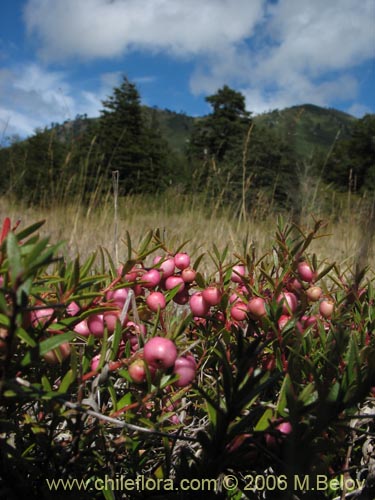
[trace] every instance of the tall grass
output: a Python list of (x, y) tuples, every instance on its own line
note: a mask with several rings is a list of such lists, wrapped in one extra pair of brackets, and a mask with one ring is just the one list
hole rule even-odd
[[(250, 210), (246, 201), (252, 173), (247, 170), (247, 153), (252, 131), (251, 127), (244, 141), (241, 195), (236, 203), (224, 202), (223, 195), (216, 185), (216, 165), (213, 160), (212, 173), (203, 191), (198, 189), (191, 194), (187, 194), (176, 186), (155, 195), (129, 195), (125, 197), (118, 197), (118, 179), (114, 171), (112, 181), (103, 176), (103, 169), (92, 165), (101, 165), (101, 160), (95, 152), (95, 136), (91, 142), (86, 157), (81, 159), (78, 166), (73, 165), (72, 152), (68, 153), (59, 175), (59, 183), (51, 173), (50, 186), (45, 186), (45, 191), (37, 193), (36, 201), (32, 206), (33, 192), (27, 205), (13, 196), (11, 190), (0, 198), (0, 221), (8, 215), (13, 220), (21, 219), (22, 227), (41, 219), (47, 220), (40, 232), (51, 237), (52, 241), (65, 241), (65, 252), (71, 257), (79, 254), (83, 259), (100, 246), (113, 253), (113, 258), (120, 262), (125, 259), (126, 251), (124, 242), (127, 231), (135, 242), (141, 239), (147, 230), (159, 228), (169, 242), (172, 250), (187, 241), (185, 248), (195, 256), (211, 248), (213, 243), (222, 248), (227, 245), (235, 252), (241, 252), (244, 238), (253, 243), (259, 257), (268, 249), (274, 234), (278, 214), (277, 203), (274, 198), (277, 180), (270, 193), (260, 190), (252, 195)], [(297, 222), (301, 229), (311, 227), (314, 219), (325, 219), (327, 237), (314, 241), (311, 248), (319, 257), (357, 267), (369, 264), (375, 269), (374, 235), (375, 231), (375, 195), (359, 195), (351, 192), (351, 182), (347, 193), (339, 193), (323, 183), (321, 178), (314, 177), (312, 165), (304, 163), (297, 170), (295, 186), (291, 186), (294, 206), (297, 210), (293, 213), (284, 212), (283, 216)], [(25, 157), (21, 171), (27, 171), (27, 161)], [(229, 183), (229, 178), (223, 183), (224, 187)]]
[[(20, 219), (23, 227), (37, 220), (47, 220), (40, 233), (50, 236), (52, 241), (62, 240), (66, 243), (65, 252), (71, 257), (79, 254), (83, 259), (100, 246), (105, 247), (111, 252), (117, 247), (119, 263), (126, 258), (125, 238), (127, 230), (135, 244), (151, 229), (160, 229), (173, 250), (183, 243), (187, 242), (184, 248), (196, 256), (212, 248), (214, 242), (220, 249), (228, 244), (232, 252), (241, 252), (243, 241), (246, 236), (253, 243), (259, 256), (268, 249), (276, 227), (277, 213), (273, 211), (264, 216), (267, 206), (254, 206), (254, 210), (246, 215), (246, 219), (240, 218), (237, 206), (216, 207), (214, 199), (210, 202), (203, 195), (185, 195), (171, 188), (169, 191), (156, 195), (136, 195), (118, 198), (115, 206), (111, 190), (100, 198), (93, 198), (90, 204), (82, 204), (79, 198), (46, 207), (42, 205), (28, 207), (8, 197), (0, 198), (0, 220), (9, 215), (13, 221)], [(312, 248), (319, 258), (354, 266), (360, 255), (362, 264), (369, 263), (374, 270), (375, 262), (374, 242), (371, 236), (374, 227), (365, 227), (374, 217), (374, 213), (369, 215), (368, 208), (369, 204), (367, 198), (340, 196), (336, 196), (332, 203), (332, 212), (325, 212), (319, 207), (309, 213), (304, 212), (299, 222), (301, 227), (307, 231), (313, 223), (313, 218), (322, 218), (327, 222), (326, 231), (327, 236), (313, 242)], [(284, 217), (288, 220), (289, 214), (285, 212)], [(265, 201), (260, 198), (260, 205)], [(364, 248), (365, 234), (367, 238)]]

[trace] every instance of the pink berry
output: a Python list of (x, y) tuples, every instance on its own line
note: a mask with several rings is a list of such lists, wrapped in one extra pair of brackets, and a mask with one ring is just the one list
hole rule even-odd
[(153, 261), (154, 265), (161, 263), (159, 268), (162, 272), (162, 278), (166, 278), (170, 276), (174, 273), (175, 267), (175, 262), (173, 257), (168, 257), (163, 259), (162, 257), (159, 256), (155, 257)]
[(243, 265), (234, 265), (232, 269), (232, 271), (231, 280), (236, 283), (243, 283), (243, 278), (245, 275), (245, 266)]
[(113, 290), (109, 290), (106, 294), (106, 300), (112, 304), (117, 306), (120, 308), (122, 308), (128, 296), (128, 288), (120, 288)]
[(165, 289), (167, 290), (171, 290), (176, 287), (179, 286), (178, 291), (180, 292), (184, 289), (185, 283), (181, 276), (169, 276), (165, 281)]
[(212, 285), (203, 290), (202, 295), (207, 304), (211, 306), (215, 306), (219, 304), (221, 300), (222, 296), (222, 294), (220, 291), (216, 286)]
[(134, 382), (139, 384), (145, 382), (147, 379), (147, 373), (145, 363), (143, 359), (137, 359), (131, 363), (128, 368), (128, 372), (133, 381)]
[(39, 309), (33, 310), (31, 312), (31, 321), (33, 326), (42, 326), (49, 321), (54, 313), (54, 309), (52, 308), (41, 308), (43, 309)]
[(258, 319), (266, 315), (265, 302), (264, 298), (259, 297), (255, 297), (250, 300), (247, 306), (248, 311), (249, 311), (251, 317)]
[(99, 365), (100, 361), (100, 359), (101, 355), (99, 354), (93, 357), (90, 364), (90, 367), (92, 371), (96, 371)]
[(233, 319), (237, 321), (242, 321), (246, 319), (247, 317), (247, 305), (243, 302), (239, 300), (235, 302), (230, 311), (230, 314)]
[(321, 288), (318, 286), (311, 286), (313, 287), (309, 287), (306, 291), (306, 295), (309, 301), (313, 302), (317, 302), (321, 297), (323, 292)]
[(138, 324), (132, 321), (128, 321), (126, 324), (126, 329), (124, 333), (125, 335), (130, 333), (136, 335), (146, 335), (147, 331), (146, 326), (143, 324)]
[(234, 304), (236, 301), (240, 300), (240, 298), (238, 294), (238, 293), (233, 292), (235, 293), (232, 293), (229, 297), (229, 302), (230, 304)]
[(73, 316), (77, 315), (79, 313), (80, 309), (79, 305), (75, 302), (73, 301), (67, 306), (66, 310), (68, 315)]
[(326, 319), (328, 319), (332, 316), (334, 309), (334, 302), (328, 299), (324, 299), (320, 302), (319, 306), (319, 310), (320, 314)]
[(103, 337), (104, 333), (104, 323), (103, 314), (91, 314), (87, 319), (87, 324), (89, 329), (91, 333), (92, 334), (97, 337)]
[(177, 357), (177, 349), (173, 341), (163, 337), (157, 336), (152, 338), (145, 344), (144, 349), (144, 359), (150, 366), (164, 370), (174, 365)]
[(52, 365), (60, 363), (69, 357), (71, 353), (71, 348), (69, 343), (67, 342), (61, 344), (56, 348), (47, 352), (43, 355), (43, 357), (47, 363)]
[(193, 315), (197, 317), (203, 317), (207, 315), (209, 311), (210, 307), (208, 303), (204, 300), (202, 293), (203, 292), (195, 292), (190, 298), (190, 302), (189, 300), (191, 310)]
[(133, 290), (136, 297), (143, 296), (144, 296), (145, 292), (144, 293), (144, 288), (139, 284), (135, 284), (134, 286), (133, 284), (132, 290)]
[(313, 280), (314, 274), (311, 268), (307, 262), (300, 262), (297, 267), (298, 273), (301, 279), (306, 282), (310, 282)]
[(276, 426), (276, 429), (282, 434), (287, 435), (291, 433), (292, 431), (292, 426), (290, 422), (283, 422)]
[[(113, 333), (115, 329), (117, 321), (120, 319), (120, 311), (108, 311), (103, 313), (104, 326), (105, 325), (106, 326), (109, 333)], [(126, 315), (123, 321), (122, 326), (126, 324), (128, 319), (127, 315)]]
[(307, 328), (311, 326), (315, 326), (316, 325), (318, 320), (316, 316), (304, 316), (302, 317), (303, 323), (304, 328)]
[(278, 326), (280, 331), (282, 331), (287, 324), (291, 319), (291, 317), (287, 315), (283, 314), (283, 316), (282, 314), (278, 320)]
[(277, 300), (278, 302), (282, 302), (283, 312), (285, 314), (289, 314), (290, 312), (294, 313), (296, 311), (298, 304), (297, 298), (293, 293), (289, 292), (282, 292), (279, 296)]
[(303, 288), (302, 283), (296, 278), (295, 277), (292, 281), (287, 284), (287, 287), (289, 291), (296, 293), (299, 295)]
[(196, 271), (190, 267), (186, 267), (188, 268), (183, 269), (181, 273), (181, 276), (184, 281), (184, 282), (189, 283), (193, 282), (195, 280), (196, 276)]
[(174, 364), (173, 373), (178, 375), (179, 377), (177, 381), (173, 383), (177, 387), (184, 387), (190, 384), (193, 380), (195, 376), (196, 372), (196, 363), (194, 358), (191, 354), (186, 356), (183, 356), (176, 359)]
[(130, 283), (134, 283), (139, 275), (140, 271), (140, 268), (134, 267), (132, 269), (125, 274), (125, 281)]
[(87, 336), (91, 333), (86, 320), (83, 320), (75, 325), (73, 329), (76, 333), (80, 335)]
[(186, 253), (177, 253), (174, 257), (175, 266), (179, 269), (182, 270), (190, 266), (190, 256)]
[(161, 279), (161, 272), (155, 269), (151, 269), (142, 275), (141, 281), (143, 282), (143, 286), (150, 289), (155, 287), (159, 284)]
[(149, 309), (154, 312), (157, 312), (159, 308), (163, 310), (166, 306), (166, 300), (163, 294), (163, 293), (155, 291), (156, 292), (152, 292), (147, 296), (146, 301), (146, 303)]

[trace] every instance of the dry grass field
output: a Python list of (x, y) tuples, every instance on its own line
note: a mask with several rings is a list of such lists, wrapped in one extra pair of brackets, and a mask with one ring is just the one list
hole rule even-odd
[[(258, 257), (270, 250), (277, 225), (277, 213), (266, 214), (266, 207), (263, 208), (263, 217), (258, 217), (259, 209), (247, 215), (246, 219), (238, 217), (238, 211), (230, 208), (218, 209), (198, 197), (187, 197), (174, 193), (157, 197), (131, 196), (119, 200), (116, 213), (111, 195), (101, 202), (85, 206), (78, 201), (46, 207), (27, 207), (4, 198), (0, 198), (0, 220), (9, 215), (13, 222), (20, 219), (22, 227), (43, 219), (46, 221), (40, 232), (42, 236), (50, 236), (51, 242), (64, 241), (64, 252), (71, 257), (79, 254), (82, 260), (100, 246), (106, 248), (114, 259), (117, 251), (119, 263), (126, 258), (126, 232), (128, 231), (134, 246), (143, 238), (147, 231), (159, 228), (173, 251), (186, 241), (184, 248), (194, 256), (211, 249), (214, 242), (219, 249), (228, 245), (231, 252), (242, 252), (244, 238), (254, 243)], [(319, 261), (339, 262), (341, 268), (353, 267), (362, 251), (362, 263), (366, 262), (373, 271), (375, 267), (374, 239), (372, 235), (374, 214), (364, 211), (361, 199), (348, 201), (338, 215), (323, 215), (317, 211), (303, 215), (299, 225), (306, 233), (312, 226), (315, 218), (323, 219), (327, 224), (322, 232), (325, 236), (314, 241), (311, 248), (317, 255)], [(282, 215), (287, 221), (290, 214), (286, 213)]]

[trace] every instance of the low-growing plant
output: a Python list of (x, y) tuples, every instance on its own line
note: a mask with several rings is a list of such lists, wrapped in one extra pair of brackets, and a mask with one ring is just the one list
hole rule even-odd
[[(101, 248), (84, 262), (59, 258), (60, 245), (38, 237), (39, 222), (23, 230), (4, 220), (0, 244), (1, 464), (0, 491), (3, 498), (57, 498), (50, 481), (78, 479), (85, 486), (78, 491), (79, 498), (194, 498), (200, 492), (177, 489), (182, 480), (215, 479), (215, 491), (205, 492), (204, 498), (277, 498), (312, 499), (337, 497), (334, 480), (354, 480), (364, 495), (370, 492), (374, 463), (368, 451), (374, 443), (374, 426), (368, 416), (374, 413), (375, 361), (374, 271), (366, 269), (354, 280), (350, 269), (341, 269), (337, 263), (320, 262), (308, 249), (312, 241), (320, 236), (323, 221), (316, 221), (310, 232), (279, 220), (273, 246), (267, 254), (258, 256), (253, 245), (245, 241), (242, 254), (232, 254), (227, 246), (220, 250), (217, 246), (194, 258), (181, 248), (171, 249), (159, 230), (151, 231), (135, 247), (128, 233), (122, 265), (117, 268), (107, 250)], [(119, 477), (136, 480), (140, 475), (161, 483), (164, 488), (127, 491), (117, 488)], [(313, 488), (321, 477), (327, 478), (324, 491)]]

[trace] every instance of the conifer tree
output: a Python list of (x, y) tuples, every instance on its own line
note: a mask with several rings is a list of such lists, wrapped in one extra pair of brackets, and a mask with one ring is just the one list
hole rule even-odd
[(165, 161), (166, 149), (162, 152), (157, 144), (162, 138), (147, 127), (143, 116), (139, 93), (135, 85), (125, 77), (119, 87), (114, 88), (113, 95), (103, 102), (103, 108), (100, 120), (100, 143), (104, 158), (104, 166), (109, 171), (118, 170), (120, 179), (120, 192), (123, 194), (155, 191), (161, 186), (160, 179), (163, 175), (163, 162)]

